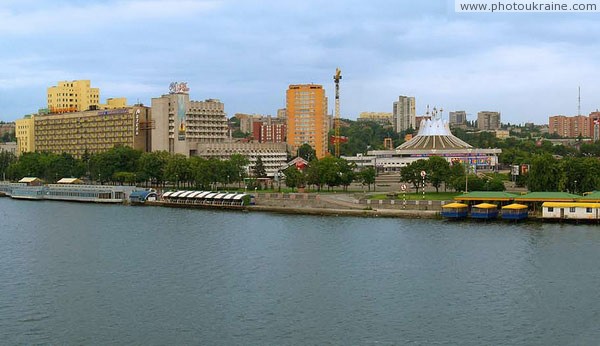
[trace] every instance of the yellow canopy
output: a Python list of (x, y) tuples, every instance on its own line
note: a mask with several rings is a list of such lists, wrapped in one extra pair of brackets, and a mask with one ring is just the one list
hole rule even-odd
[(502, 207), (502, 209), (515, 210), (527, 209), (528, 208), (526, 205), (515, 203), (508, 205)]
[(481, 209), (488, 209), (497, 208), (497, 205), (493, 204), (486, 203), (482, 203), (480, 204), (474, 205), (473, 207)]
[(468, 208), (468, 205), (460, 203), (448, 203), (450, 204), (443, 205), (442, 208)]

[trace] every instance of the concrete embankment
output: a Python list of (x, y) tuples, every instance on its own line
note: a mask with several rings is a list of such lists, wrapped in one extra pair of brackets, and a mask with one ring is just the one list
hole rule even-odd
[(363, 209), (348, 209), (326, 208), (300, 207), (280, 207), (264, 205), (255, 205), (253, 206), (249, 206), (247, 210), (252, 212), (253, 211), (272, 212), (286, 214), (316, 215), (329, 216), (346, 216), (369, 217), (385, 217), (421, 219), (427, 218), (429, 219), (436, 218), (440, 218), (439, 212), (433, 211), (405, 210), (393, 210), (383, 209), (377, 210)]

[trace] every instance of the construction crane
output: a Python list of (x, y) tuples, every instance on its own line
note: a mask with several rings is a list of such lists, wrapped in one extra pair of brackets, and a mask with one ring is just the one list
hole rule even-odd
[(341, 139), (340, 134), (340, 111), (339, 88), (339, 83), (342, 78), (340, 68), (336, 68), (336, 72), (333, 77), (335, 84), (335, 98), (334, 131), (334, 136), (333, 141), (334, 145), (335, 157), (340, 157), (340, 143)]

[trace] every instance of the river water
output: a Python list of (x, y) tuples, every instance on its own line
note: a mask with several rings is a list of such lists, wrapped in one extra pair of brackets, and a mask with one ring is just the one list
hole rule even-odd
[(600, 226), (588, 225), (479, 223), (424, 220), (299, 216), (262, 213), (81, 204), (50, 201), (20, 201), (0, 197), (0, 339), (3, 344), (37, 344), (250, 345), (419, 345), (423, 344), (498, 345), (594, 345), (600, 340)]

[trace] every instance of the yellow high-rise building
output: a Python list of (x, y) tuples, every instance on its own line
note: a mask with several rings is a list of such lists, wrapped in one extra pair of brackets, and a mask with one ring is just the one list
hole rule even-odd
[(287, 142), (292, 148), (294, 154), (300, 146), (305, 143), (309, 144), (316, 152), (317, 158), (324, 158), (328, 153), (328, 141), (329, 119), (327, 115), (327, 99), (322, 85), (308, 84), (290, 85), (287, 91), (286, 96), (287, 130)]
[(35, 151), (34, 124), (34, 116), (27, 116), (26, 118), (15, 120), (15, 133), (17, 141), (17, 155), (19, 156), (24, 153), (29, 152)]
[(98, 88), (91, 88), (90, 80), (75, 80), (73, 81), (60, 81), (57, 86), (52, 86), (47, 89), (47, 104), (48, 108), (51, 113), (66, 113), (78, 111), (86, 111), (92, 109), (97, 109), (99, 102), (99, 96), (100, 92)]

